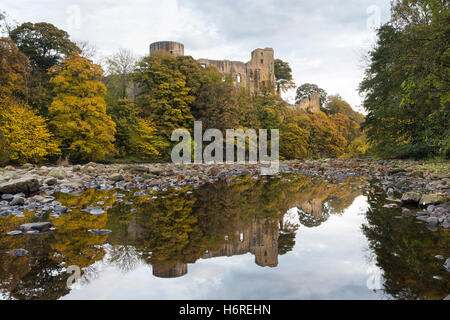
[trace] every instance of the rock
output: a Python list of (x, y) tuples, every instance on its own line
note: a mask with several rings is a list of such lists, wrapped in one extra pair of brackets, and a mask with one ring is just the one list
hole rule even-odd
[(440, 260), (444, 260), (444, 257), (441, 255), (436, 255), (435, 258)]
[(415, 215), (412, 211), (406, 208), (403, 208), (402, 211), (402, 215), (406, 217), (413, 216)]
[(22, 169), (30, 169), (34, 167), (32, 164), (28, 163), (27, 163), (23, 165), (19, 168)]
[(448, 199), (447, 196), (440, 194), (431, 194), (427, 195), (423, 195), (420, 200), (419, 204), (422, 206), (436, 205), (444, 202)]
[(66, 206), (56, 205), (54, 207), (54, 212), (59, 213), (57, 214), (65, 213), (69, 210), (68, 209)]
[(14, 230), (12, 231), (7, 233), (7, 235), (11, 235), (12, 236), (22, 234), (23, 232), (19, 230)]
[(35, 178), (23, 178), (21, 179), (13, 180), (6, 182), (0, 184), (0, 194), (12, 194), (23, 193), (27, 195), (29, 195), (35, 193), (39, 190), (40, 186), (39, 185), (39, 181)]
[(387, 190), (387, 194), (389, 197), (393, 197), (394, 195), (394, 189), (390, 188)]
[(111, 233), (113, 231), (106, 229), (92, 229), (88, 230), (88, 231), (96, 235), (102, 235)]
[(152, 173), (156, 174), (157, 173), (159, 174), (162, 170), (154, 168), (155, 172), (151, 172), (149, 167), (141, 166), (132, 166), (127, 169), (132, 173)]
[(1, 197), (2, 200), (8, 200), (8, 201), (14, 198), (14, 195), (10, 194), (3, 194)]
[(25, 199), (22, 197), (15, 197), (10, 203), (10, 205), (23, 205), (25, 203)]
[(428, 225), (433, 227), (438, 225), (439, 221), (438, 218), (434, 217), (429, 217), (428, 219), (427, 217), (426, 223), (427, 221)]
[(100, 215), (104, 213), (104, 210), (101, 208), (97, 207), (92, 209), (89, 211), (90, 214), (95, 215)]
[(449, 258), (445, 261), (444, 266), (449, 273), (450, 271), (450, 258)]
[(54, 168), (47, 174), (50, 176), (59, 179), (63, 179), (67, 176), (66, 175), (65, 171), (61, 168)]
[(413, 204), (418, 203), (421, 199), (421, 194), (417, 192), (407, 192), (403, 194), (401, 199), (402, 203), (407, 204)]
[(55, 185), (57, 183), (57, 179), (53, 177), (51, 178), (49, 178), (44, 181), (44, 183), (48, 185), (49, 186)]
[(29, 223), (20, 225), (20, 230), (24, 232), (33, 231), (44, 232), (49, 231), (52, 227), (52, 223), (50, 222), (38, 222), (36, 223)]
[(17, 249), (9, 251), (6, 253), (10, 254), (20, 257), (21, 257), (25, 256), (28, 252), (27, 250), (23, 249)]
[(109, 178), (110, 180), (115, 181), (120, 181), (124, 180), (124, 178), (121, 174), (117, 173), (110, 175)]
[(77, 172), (81, 170), (82, 168), (82, 166), (80, 165), (75, 165), (72, 167), (72, 171), (75, 172)]

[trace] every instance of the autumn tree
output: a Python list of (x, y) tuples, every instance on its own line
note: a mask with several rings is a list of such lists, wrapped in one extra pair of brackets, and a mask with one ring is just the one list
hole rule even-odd
[(29, 61), (27, 58), (9, 38), (0, 38), (0, 100), (9, 99), (25, 99), (27, 94), (26, 79), (29, 65)]
[(286, 159), (298, 159), (306, 157), (308, 153), (308, 138), (309, 134), (306, 130), (301, 128), (294, 122), (290, 122), (282, 124), (280, 131), (280, 155)]
[(61, 154), (58, 145), (53, 136), (48, 129), (45, 120), (23, 105), (16, 101), (7, 100), (8, 105), (0, 107), (0, 129), (7, 143), (9, 151), (9, 156), (10, 160), (16, 163), (23, 163), (28, 162), (37, 163), (51, 156)]
[(224, 132), (226, 129), (235, 128), (239, 127), (238, 103), (236, 89), (232, 86), (222, 83), (217, 84), (210, 84), (202, 86), (202, 89), (196, 101), (193, 111), (196, 119), (203, 121), (204, 128), (216, 128)]
[(64, 154), (75, 160), (81, 161), (96, 160), (104, 160), (106, 155), (114, 153), (114, 144), (115, 124), (107, 114), (105, 100), (106, 88), (98, 79), (104, 74), (100, 66), (92, 63), (86, 58), (80, 57), (76, 52), (63, 61), (63, 65), (53, 67), (50, 72), (54, 98), (49, 110), (52, 128), (56, 135), (61, 141), (61, 147)]
[(295, 88), (295, 83), (293, 82), (292, 71), (292, 70), (287, 62), (285, 62), (280, 59), (275, 59), (274, 62), (274, 70), (276, 82), (276, 89), (278, 94), (281, 94), (282, 91), (285, 92), (292, 88)]
[(4, 136), (2, 130), (0, 130), (0, 166), (4, 166), (5, 165), (9, 162), (10, 158), (10, 149), (5, 137)]
[(191, 113), (190, 105), (194, 99), (186, 85), (186, 78), (178, 69), (178, 64), (176, 59), (167, 53), (160, 52), (144, 58), (137, 65), (134, 75), (134, 80), (140, 85), (141, 91), (136, 100), (137, 105), (140, 109), (143, 116), (153, 121), (159, 132), (169, 140), (172, 132), (178, 128), (191, 128), (194, 119)]
[(51, 89), (49, 83), (49, 79), (48, 70), (52, 67), (61, 64), (64, 58), (73, 52), (81, 52), (76, 44), (69, 39), (68, 33), (60, 29), (49, 23), (32, 23), (28, 22), (20, 25), (10, 31), (9, 37), (28, 58), (31, 65), (31, 70), (27, 81), (27, 85), (29, 89), (29, 105), (39, 112), (40, 115), (47, 116), (49, 106), (51, 102)]
[(154, 124), (151, 120), (147, 119), (143, 119), (139, 118), (136, 129), (135, 151), (138, 156), (142, 159), (149, 160), (155, 160), (160, 159), (164, 156), (164, 152), (168, 146), (168, 143), (158, 134)]

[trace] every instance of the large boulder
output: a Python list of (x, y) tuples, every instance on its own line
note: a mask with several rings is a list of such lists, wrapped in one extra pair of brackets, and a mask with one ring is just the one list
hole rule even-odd
[(11, 180), (7, 182), (1, 183), (0, 184), (0, 195), (3, 194), (12, 194), (23, 193), (27, 195), (33, 194), (39, 191), (40, 186), (39, 185), (39, 181), (35, 178), (21, 178), (23, 179)]
[(411, 204), (418, 203), (421, 199), (422, 195), (421, 194), (417, 192), (411, 191), (412, 192), (407, 192), (402, 195), (401, 201), (406, 204)]

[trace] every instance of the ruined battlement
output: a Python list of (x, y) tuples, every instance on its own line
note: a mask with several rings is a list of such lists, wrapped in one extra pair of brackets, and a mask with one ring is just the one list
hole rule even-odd
[[(256, 49), (251, 52), (251, 60), (246, 63), (239, 61), (200, 59), (196, 60), (203, 66), (215, 66), (222, 74), (228, 74), (231, 76), (236, 87), (243, 87), (252, 92), (259, 92), (265, 90), (274, 91), (275, 85), (274, 58), (274, 50), (271, 48), (265, 48), (263, 49)], [(161, 41), (150, 44), (150, 54), (151, 54), (157, 51), (164, 51), (168, 52), (174, 56), (180, 56), (184, 55), (184, 45), (178, 42), (166, 41)]]

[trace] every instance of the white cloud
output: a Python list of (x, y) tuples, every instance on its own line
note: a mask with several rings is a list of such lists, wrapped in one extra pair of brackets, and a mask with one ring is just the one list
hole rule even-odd
[[(185, 44), (185, 53), (196, 58), (206, 58), (248, 61), (252, 50), (259, 47), (274, 47), (276, 57), (289, 62), (293, 70), (294, 79), (298, 85), (307, 82), (316, 83), (330, 93), (339, 93), (354, 106), (359, 105), (361, 100), (357, 92), (357, 87), (363, 75), (360, 65), (361, 54), (369, 48), (368, 44), (373, 38), (373, 33), (367, 27), (367, 20), (377, 21), (372, 17), (374, 10), (367, 12), (368, 8), (375, 5), (381, 14), (381, 22), (385, 22), (389, 17), (389, 3), (384, 0), (319, 0), (315, 1), (293, 0), (278, 1), (272, 0), (261, 1), (251, 0), (231, 1), (211, 0), (207, 1), (193, 0), (132, 0), (128, 1), (110, 0), (9, 0), (1, 7), (19, 22), (37, 22), (46, 21), (68, 31), (75, 40), (84, 40), (94, 44), (101, 55), (109, 55), (119, 48), (128, 48), (140, 55), (146, 55), (151, 42), (162, 40), (175, 40)], [(74, 26), (73, 7), (78, 6), (80, 10), (80, 27)]]

